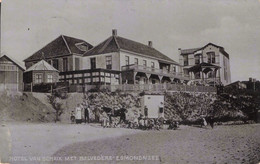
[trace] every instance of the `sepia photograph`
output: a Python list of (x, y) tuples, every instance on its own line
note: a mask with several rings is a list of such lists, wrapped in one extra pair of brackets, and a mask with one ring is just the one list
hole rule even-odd
[(108, 0), (0, 0), (0, 164), (122, 164), (260, 164), (260, 0)]

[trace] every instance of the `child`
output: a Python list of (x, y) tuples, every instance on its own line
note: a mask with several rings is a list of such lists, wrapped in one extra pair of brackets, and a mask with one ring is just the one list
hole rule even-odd
[(70, 120), (71, 118), (71, 123), (74, 123), (75, 121), (75, 112), (73, 111), (71, 111), (71, 115)]

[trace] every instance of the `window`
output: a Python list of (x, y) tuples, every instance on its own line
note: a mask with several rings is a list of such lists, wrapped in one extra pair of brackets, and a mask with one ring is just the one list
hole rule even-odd
[(151, 68), (155, 68), (155, 63), (153, 62), (151, 62)]
[(85, 43), (78, 43), (80, 44), (75, 44), (75, 45), (79, 50), (83, 51), (87, 51), (88, 50), (88, 46), (86, 45), (82, 45)]
[(96, 58), (91, 58), (90, 61), (91, 69), (96, 69)]
[(147, 65), (147, 61), (145, 60), (143, 60), (143, 66), (146, 67)]
[(94, 79), (93, 77), (93, 82), (99, 82), (99, 77), (95, 77)]
[(133, 64), (138, 65), (138, 58), (135, 58), (134, 61), (135, 63)]
[(53, 76), (50, 74), (48, 74), (47, 77), (47, 83), (52, 83), (53, 81)]
[(86, 77), (90, 76), (90, 73), (84, 73), (85, 78)]
[(188, 55), (185, 55), (183, 56), (184, 60), (184, 66), (190, 65), (189, 64), (188, 59)]
[(59, 67), (59, 63), (58, 59), (53, 59), (53, 67), (57, 69), (58, 71)]
[(207, 55), (208, 59), (208, 63), (215, 63), (215, 52), (208, 52)]
[(200, 64), (200, 55), (195, 55), (195, 64)]
[(125, 61), (126, 65), (129, 65), (129, 56), (125, 56)]
[(63, 71), (68, 71), (68, 59), (67, 58), (63, 58)]
[(79, 58), (75, 58), (75, 70), (79, 70), (80, 68), (80, 62)]
[(177, 67), (173, 66), (173, 72), (176, 72), (176, 68)]
[(35, 74), (35, 83), (38, 84), (44, 82), (42, 81), (43, 79), (42, 74)]
[(112, 56), (106, 56), (106, 69), (112, 69)]
[(212, 59), (212, 63), (216, 63), (215, 58), (215, 53), (213, 52), (211, 57)]
[(91, 81), (91, 79), (89, 78), (85, 78), (84, 82), (85, 80), (85, 83), (90, 83)]
[(99, 72), (94, 72), (93, 71), (92, 76), (99, 76)]

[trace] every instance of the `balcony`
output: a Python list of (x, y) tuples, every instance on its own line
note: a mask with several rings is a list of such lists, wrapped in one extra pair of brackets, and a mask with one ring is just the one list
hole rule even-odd
[(133, 70), (137, 72), (140, 72), (154, 74), (164, 76), (176, 78), (187, 80), (189, 79), (189, 75), (185, 75), (181, 73), (176, 72), (163, 69), (154, 68), (148, 67), (142, 65), (138, 65), (132, 64), (133, 65), (122, 66), (122, 71)]
[(197, 79), (192, 79), (193, 82), (203, 84), (220, 84), (220, 82), (221, 82), (219, 77), (215, 78), (205, 78), (201, 79), (203, 78)]

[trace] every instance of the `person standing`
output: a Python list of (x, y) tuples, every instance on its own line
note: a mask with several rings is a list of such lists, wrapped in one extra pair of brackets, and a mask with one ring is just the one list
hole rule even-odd
[(146, 105), (144, 108), (144, 114), (145, 118), (148, 118), (148, 109)]
[(202, 118), (203, 124), (206, 128), (207, 124), (206, 119), (204, 117)]
[(100, 121), (100, 115), (101, 107), (99, 108), (100, 107), (96, 107), (94, 111), (95, 116), (95, 120), (98, 124)]
[(209, 119), (209, 123), (213, 130), (214, 126), (214, 118), (211, 116)]
[(157, 107), (159, 107), (159, 111), (158, 118), (162, 118), (160, 117), (164, 118), (164, 107), (163, 102), (160, 102), (159, 106)]
[(84, 109), (84, 118), (85, 124), (86, 122), (90, 123), (89, 114), (89, 107), (86, 103)]
[(77, 104), (76, 111), (75, 109), (76, 113), (76, 124), (78, 124), (82, 122), (82, 107), (81, 109), (80, 104)]

